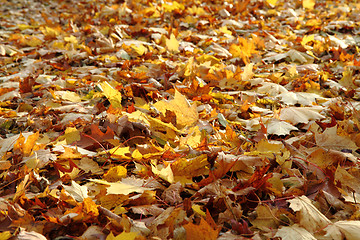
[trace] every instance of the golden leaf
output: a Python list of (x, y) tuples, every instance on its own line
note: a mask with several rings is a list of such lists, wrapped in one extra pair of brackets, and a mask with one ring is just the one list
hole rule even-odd
[(179, 43), (174, 34), (171, 34), (170, 39), (166, 39), (166, 46), (169, 51), (177, 53), (178, 51), (179, 53)]

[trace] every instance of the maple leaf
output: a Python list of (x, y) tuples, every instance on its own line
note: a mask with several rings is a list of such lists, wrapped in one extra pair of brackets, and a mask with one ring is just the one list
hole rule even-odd
[(98, 125), (94, 124), (91, 124), (90, 126), (91, 134), (89, 135), (83, 133), (79, 136), (81, 137), (76, 143), (77, 146), (84, 148), (88, 148), (93, 146), (97, 146), (102, 143), (106, 140), (111, 139), (113, 139), (115, 134), (114, 133), (112, 129), (108, 126), (107, 125), (106, 131), (105, 133), (100, 130)]
[(313, 10), (316, 2), (315, 0), (303, 0), (302, 3), (303, 7), (310, 10)]
[(102, 90), (104, 94), (108, 99), (113, 106), (113, 107), (118, 108), (122, 108), (122, 104), (121, 103), (122, 97), (120, 92), (119, 92), (111, 86), (108, 82), (105, 82), (99, 85), (99, 86)]
[(196, 225), (190, 222), (187, 224), (183, 226), (186, 230), (186, 239), (197, 239), (201, 240), (206, 239), (213, 240), (217, 239), (220, 229), (216, 230), (213, 229), (205, 220), (201, 218), (200, 223), (199, 225)]
[(355, 239), (358, 237), (358, 233), (360, 226), (360, 221), (338, 221), (324, 229), (328, 232), (325, 235), (325, 237), (331, 237), (332, 239), (339, 240), (344, 238), (349, 239)]
[(312, 204), (310, 199), (305, 196), (301, 196), (287, 201), (290, 202), (290, 208), (292, 208), (295, 212), (299, 212), (299, 220), (301, 225), (306, 229), (311, 232), (321, 229), (325, 227), (332, 222), (324, 215)]
[(127, 173), (127, 171), (125, 167), (121, 166), (114, 166), (116, 167), (111, 167), (103, 176), (106, 181), (111, 182), (115, 182), (122, 179), (122, 178), (126, 177)]
[(337, 130), (337, 126), (333, 126), (335, 127), (328, 128), (322, 133), (316, 133), (315, 136), (316, 143), (320, 146), (324, 147), (325, 148), (329, 148), (340, 151), (344, 149), (347, 149), (356, 150), (357, 148), (356, 144), (347, 136), (344, 136), (338, 135)]
[(244, 39), (244, 38), (238, 37), (239, 45), (234, 44), (230, 45), (229, 51), (232, 55), (234, 57), (240, 57), (246, 65), (250, 63), (250, 58), (253, 54), (257, 53), (256, 47), (253, 41)]
[(303, 123), (307, 123), (311, 120), (319, 120), (325, 117), (319, 113), (322, 109), (321, 108), (309, 107), (289, 107), (281, 110), (280, 115), (280, 119), (289, 121), (294, 124)]
[[(329, 1), (304, 0), (287, 2), (275, 0), (258, 1), (240, 0), (225, 5), (218, 1), (111, 1), (80, 1), (72, 5), (49, 0), (19, 7), (17, 1), (2, 1), (0, 7), (5, 17), (0, 18), (1, 34), (0, 57), (0, 217), (2, 221), (0, 237), (52, 239), (68, 235), (84, 239), (210, 239), (265, 238), (302, 239), (355, 239), (359, 230), (358, 213), (353, 209), (360, 200), (360, 173), (356, 167), (360, 143), (359, 118), (358, 40), (356, 36), (359, 4), (355, 1), (344, 0), (338, 8)], [(25, 228), (14, 232), (14, 226)], [(291, 208), (284, 207), (288, 199)]]
[(284, 121), (281, 121), (277, 119), (272, 119), (266, 122), (267, 135), (268, 134), (282, 135), (286, 135), (290, 134), (290, 131), (297, 130), (299, 129), (290, 124)]
[(179, 43), (176, 38), (174, 34), (171, 34), (170, 37), (170, 39), (166, 39), (166, 46), (168, 50), (173, 52), (175, 53), (179, 52)]
[(154, 107), (164, 114), (169, 110), (174, 112), (176, 116), (177, 126), (180, 129), (185, 127), (186, 126), (190, 126), (194, 124), (198, 119), (198, 113), (194, 105), (192, 107), (189, 103), (185, 97), (180, 93), (176, 90), (175, 91), (175, 95), (173, 100), (169, 101), (164, 100), (154, 103)]
[(280, 227), (278, 231), (276, 232), (275, 237), (279, 237), (284, 240), (298, 240), (305, 239), (312, 240), (316, 240), (316, 238), (308, 231), (304, 228), (300, 227), (296, 224), (288, 227), (284, 226)]
[(85, 186), (81, 186), (75, 182), (73, 181), (72, 181), (70, 186), (64, 185), (63, 186), (64, 188), (76, 201), (81, 202), (86, 198), (88, 197), (87, 187)]
[(103, 180), (91, 179), (91, 181), (96, 183), (106, 185), (110, 187), (107, 187), (107, 193), (110, 194), (120, 194), (127, 195), (134, 192), (142, 193), (146, 190), (152, 190), (152, 188), (148, 188), (144, 187), (141, 186), (141, 182), (139, 185), (139, 181), (130, 183), (127, 179), (126, 181), (126, 179), (119, 182), (114, 182), (114, 183)]

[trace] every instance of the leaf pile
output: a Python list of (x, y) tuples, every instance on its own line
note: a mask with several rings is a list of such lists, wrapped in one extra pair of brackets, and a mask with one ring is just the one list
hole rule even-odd
[(360, 228), (360, 171), (359, 167), (360, 127), (360, 36), (360, 4), (355, 1), (310, 0), (294, 1), (273, 0), (205, 1), (114, 1), (62, 1), (58, 0), (36, 1), (13, 0), (0, 2), (0, 157), (0, 239), (66, 239), (161, 239), (356, 239)]

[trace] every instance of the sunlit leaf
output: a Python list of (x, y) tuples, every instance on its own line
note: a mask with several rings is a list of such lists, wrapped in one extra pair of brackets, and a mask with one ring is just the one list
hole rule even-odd
[(170, 37), (170, 39), (166, 39), (166, 46), (168, 50), (174, 52), (178, 52), (179, 47), (179, 43), (174, 34), (171, 34)]
[(182, 128), (186, 126), (190, 126), (194, 124), (198, 119), (198, 113), (194, 105), (192, 106), (191, 106), (186, 98), (182, 94), (177, 91), (175, 91), (175, 95), (173, 100), (169, 101), (164, 100), (155, 103), (154, 106), (156, 108), (165, 115), (166, 110), (174, 111), (176, 115), (177, 127)]
[(113, 106), (113, 107), (118, 108), (122, 108), (121, 102), (122, 98), (121, 93), (119, 92), (111, 86), (108, 82), (103, 82), (105, 83), (100, 84), (100, 86), (104, 94), (108, 99)]
[(121, 182), (115, 182), (113, 183), (105, 181), (106, 180), (91, 179), (91, 181), (96, 183), (101, 184), (108, 186), (107, 189), (107, 193), (110, 194), (120, 194), (127, 195), (134, 192), (141, 193), (142, 193), (146, 190), (152, 190), (152, 188), (148, 188), (139, 186), (135, 183), (136, 184), (132, 184)]
[(315, 0), (302, 0), (302, 4), (304, 8), (308, 9), (313, 10), (316, 2)]

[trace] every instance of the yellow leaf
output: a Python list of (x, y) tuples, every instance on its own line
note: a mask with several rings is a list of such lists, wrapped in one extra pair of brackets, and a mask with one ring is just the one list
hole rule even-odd
[(57, 157), (60, 159), (72, 159), (81, 158), (81, 154), (75, 149), (67, 147), (63, 147), (64, 149), (64, 153), (63, 153)]
[(71, 144), (76, 141), (79, 141), (81, 139), (80, 134), (80, 133), (76, 128), (68, 127), (67, 129), (66, 127), (65, 133), (61, 139), (65, 138), (64, 139), (66, 140), (66, 144)]
[(45, 26), (45, 28), (41, 28), (42, 33), (46, 36), (49, 37), (54, 38), (59, 35), (60, 35), (61, 31), (61, 28), (60, 27), (54, 28)]
[(114, 166), (116, 167), (111, 167), (103, 176), (105, 180), (111, 182), (115, 182), (120, 180), (125, 177), (126, 177), (127, 173), (127, 169), (125, 167), (121, 166)]
[(266, 0), (266, 2), (272, 6), (276, 6), (277, 0)]
[(358, 87), (354, 84), (353, 79), (353, 72), (350, 68), (346, 67), (345, 68), (343, 72), (343, 77), (338, 81), (341, 85), (345, 87), (349, 90), (354, 89), (355, 89)]
[(188, 77), (192, 75), (194, 71), (194, 57), (190, 57), (184, 68), (184, 73), (183, 73), (185, 77)]
[(31, 47), (35, 47), (40, 45), (42, 44), (42, 40), (41, 40), (38, 38), (34, 36), (30, 36), (32, 37), (27, 38), (25, 42), (25, 44)]
[(224, 33), (225, 34), (232, 35), (232, 32), (231, 31), (227, 29), (227, 26), (223, 26), (219, 28), (218, 32)]
[(112, 233), (112, 232), (107, 236), (106, 240), (135, 240), (139, 234), (140, 233), (134, 232), (123, 232), (115, 237)]
[(201, 155), (190, 159), (180, 158), (174, 162), (171, 166), (174, 174), (176, 176), (182, 176), (193, 177), (203, 175), (205, 175), (209, 173), (207, 157), (206, 153)]
[(25, 142), (25, 138), (22, 134), (21, 132), (13, 147), (13, 151), (15, 152), (17, 151), (21, 152), (23, 151), (23, 147)]
[(159, 170), (159, 166), (156, 166), (152, 165), (152, 172), (156, 175), (157, 175), (161, 178), (169, 182), (169, 183), (173, 183), (174, 181), (174, 176), (170, 165), (169, 165), (165, 168), (163, 168)]
[(83, 208), (85, 213), (95, 217), (99, 215), (98, 207), (95, 203), (91, 198), (88, 197), (83, 200)]
[(302, 3), (303, 7), (306, 9), (313, 10), (316, 2), (315, 0), (303, 0)]
[(249, 64), (247, 64), (244, 69), (244, 71), (241, 75), (242, 80), (245, 81), (249, 81), (253, 76), (254, 75), (253, 70), (253, 65), (255, 64), (251, 63)]
[(119, 61), (118, 58), (114, 55), (112, 56), (111, 56), (107, 59), (110, 60), (112, 62), (118, 62)]
[(192, 209), (193, 211), (201, 216), (205, 217), (206, 215), (206, 213), (205, 212), (201, 210), (201, 206), (196, 204), (194, 204), (193, 206), (192, 204)]
[[(112, 154), (110, 155), (124, 156), (126, 156), (124, 155), (130, 153), (129, 147), (115, 147), (113, 148), (109, 150), (108, 149), (108, 153)], [(106, 152), (101, 152), (104, 153)]]
[(162, 6), (165, 12), (171, 12), (175, 10), (184, 10), (185, 8), (185, 6), (175, 1), (171, 1), (173, 2), (166, 3), (165, 2)]
[(135, 240), (136, 238), (139, 234), (140, 233), (134, 232), (122, 232), (122, 233), (116, 236), (115, 239), (116, 240)]
[(252, 55), (253, 54), (258, 52), (256, 49), (255, 41), (250, 39), (247, 39), (239, 37), (238, 39), (239, 43), (238, 45), (236, 44), (234, 44), (230, 45), (229, 50), (229, 51), (233, 56), (234, 58), (238, 57), (242, 59), (245, 64), (249, 64), (250, 62), (250, 58)]
[(110, 233), (106, 238), (106, 240), (115, 240), (115, 237), (111, 231)]
[(230, 44), (229, 51), (232, 55), (234, 57), (239, 57), (243, 54), (241, 54), (241, 49), (238, 45), (234, 44), (232, 44), (231, 46)]
[(24, 24), (19, 24), (17, 25), (20, 30), (22, 31), (28, 29), (34, 28), (35, 27), (30, 25)]
[(148, 188), (135, 185), (126, 183), (120, 182), (111, 183), (104, 180), (92, 179), (90, 179), (90, 181), (101, 184), (108, 185), (110, 186), (108, 187), (107, 188), (107, 194), (120, 194), (127, 195), (134, 192), (141, 193), (142, 193), (146, 190), (153, 190), (150, 188)]
[(65, 49), (65, 46), (63, 41), (55, 41), (52, 43), (52, 47), (55, 48), (61, 49)]
[(174, 34), (171, 34), (170, 39), (166, 39), (166, 46), (168, 50), (177, 53), (175, 52), (179, 52), (179, 43)]
[(81, 98), (77, 93), (70, 91), (56, 91), (55, 94), (62, 98), (64, 100), (65, 100), (76, 103), (77, 102), (81, 102)]
[(138, 149), (135, 149), (132, 154), (132, 158), (133, 158), (137, 160), (138, 160), (142, 159), (143, 155), (141, 153)]
[(119, 92), (115, 89), (107, 82), (103, 82), (100, 86), (102, 90), (104, 95), (107, 97), (111, 104), (114, 108), (122, 108), (121, 102), (122, 98), (121, 93)]
[(200, 16), (205, 15), (206, 13), (204, 9), (205, 8), (195, 6), (194, 4), (192, 7), (187, 9), (188, 12), (192, 15), (194, 14)]
[(164, 114), (165, 116), (166, 110), (172, 111), (175, 113), (176, 117), (176, 122), (177, 128), (181, 129), (187, 126), (191, 126), (198, 121), (198, 113), (195, 105), (191, 106), (185, 97), (180, 93), (176, 90), (175, 91), (175, 96), (173, 100), (169, 101), (163, 100), (158, 102), (154, 104), (154, 107)]
[(304, 46), (308, 43), (312, 41), (314, 41), (314, 34), (310, 35), (308, 35), (304, 36), (301, 42), (301, 45)]
[(201, 133), (197, 125), (189, 130), (188, 135), (185, 137), (181, 137), (180, 140), (180, 146), (186, 147), (189, 146), (193, 148), (197, 148), (201, 141)]
[(148, 49), (144, 46), (142, 44), (134, 45), (135, 44), (131, 45), (131, 49), (135, 51), (139, 56), (141, 56), (148, 52)]
[(196, 59), (199, 63), (209, 62), (210, 60), (211, 64), (212, 65), (220, 63), (221, 60), (211, 55), (204, 54), (202, 55)]
[(11, 235), (10, 231), (5, 231), (1, 233), (0, 234), (0, 240), (6, 240), (12, 237), (12, 233)]
[(37, 139), (38, 139), (39, 135), (39, 132), (35, 133), (31, 135), (27, 138), (26, 142), (23, 147), (23, 152), (24, 156), (30, 156), (31, 154)]
[(70, 37), (64, 37), (64, 41), (69, 42), (75, 44), (79, 43), (78, 42), (78, 41), (75, 36), (71, 35)]

